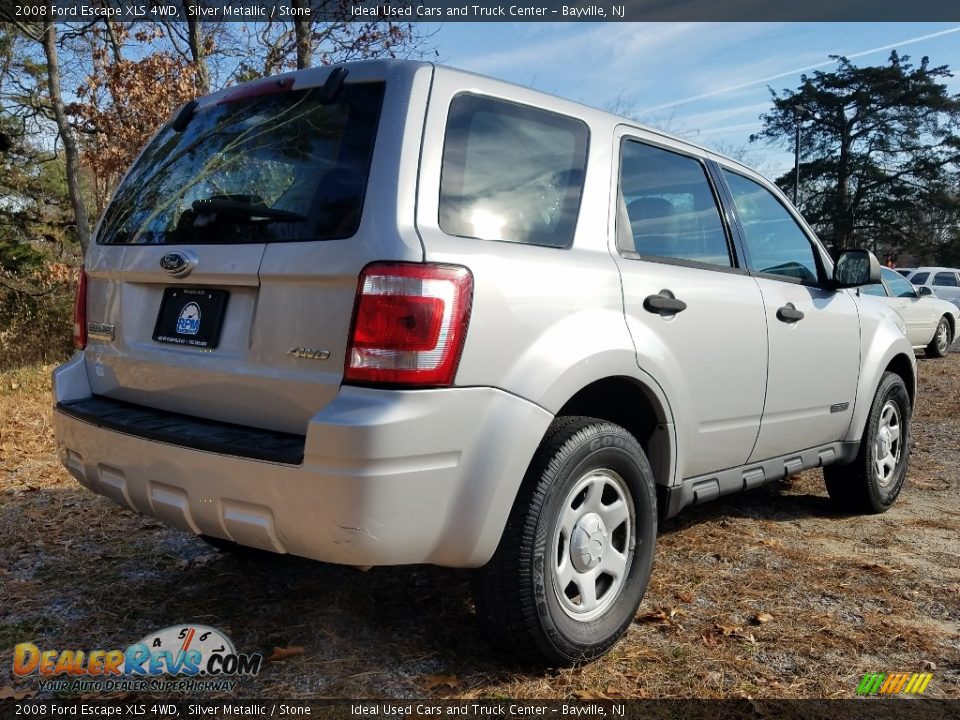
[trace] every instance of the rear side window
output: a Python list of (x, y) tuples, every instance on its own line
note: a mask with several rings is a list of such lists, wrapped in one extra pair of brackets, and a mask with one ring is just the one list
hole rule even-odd
[(956, 274), (951, 272), (938, 272), (935, 276), (932, 284), (937, 286), (952, 287), (957, 287), (958, 285)]
[(748, 267), (755, 272), (780, 276), (808, 283), (816, 283), (818, 279), (818, 267), (811, 242), (787, 210), (771, 192), (758, 183), (743, 176), (724, 170), (724, 175), (729, 185), (743, 227), (745, 244), (748, 254)]
[(929, 277), (929, 272), (920, 272), (915, 274), (910, 278), (910, 282), (915, 285), (924, 285)]
[(451, 235), (567, 248), (572, 242), (581, 200), (588, 141), (588, 128), (582, 121), (531, 107), (491, 98), (461, 93), (452, 100), (448, 116), (442, 161), (439, 218), (440, 229)]
[(621, 211), (617, 234), (619, 250), (646, 256), (669, 258), (729, 267), (731, 262), (727, 238), (714, 195), (703, 165), (693, 158), (632, 140), (625, 140), (622, 146), (620, 180), (620, 195)]
[(321, 88), (272, 92), (224, 101), (197, 111), (181, 133), (165, 126), (147, 147), (117, 191), (105, 215), (98, 239), (101, 244), (178, 244), (262, 242), (343, 238), (355, 234), (360, 218), (384, 90), (384, 83), (347, 83), (332, 104), (321, 101)]

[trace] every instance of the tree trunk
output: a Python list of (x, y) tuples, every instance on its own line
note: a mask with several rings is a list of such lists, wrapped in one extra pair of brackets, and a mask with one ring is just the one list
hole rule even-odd
[[(199, 95), (207, 95), (210, 91), (210, 78), (209, 69), (206, 59), (206, 52), (203, 42), (201, 25), (195, 16), (187, 15), (188, 42), (193, 62), (196, 67), (196, 85)], [(184, 0), (185, 9), (196, 5), (196, 0)]]
[[(296, 15), (293, 21), (296, 40), (297, 62), (297, 70), (306, 69), (312, 67), (312, 21)], [(302, 9), (306, 7), (308, 3), (304, 0), (292, 0), (292, 7), (296, 9)]]
[(106, 18), (105, 23), (107, 34), (111, 47), (115, 63), (119, 63), (122, 61), (121, 48), (112, 21)]
[(852, 243), (852, 229), (849, 192), (850, 174), (850, 149), (851, 143), (850, 130), (842, 106), (838, 111), (839, 115), (838, 122), (841, 129), (840, 148), (838, 163), (836, 195), (836, 206), (833, 211), (834, 243), (839, 250), (847, 249)]
[(66, 162), (66, 177), (70, 199), (74, 212), (78, 238), (84, 253), (89, 245), (90, 237), (89, 220), (80, 185), (80, 172), (79, 153), (75, 138), (66, 116), (60, 82), (55, 23), (50, 20), (44, 20), (42, 41), (47, 63), (47, 72), (50, 98), (59, 134), (63, 142)]

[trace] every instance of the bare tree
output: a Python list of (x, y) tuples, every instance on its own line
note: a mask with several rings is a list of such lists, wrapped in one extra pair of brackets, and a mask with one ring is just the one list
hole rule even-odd
[[(57, 45), (56, 27), (52, 20), (44, 20), (41, 39), (47, 63), (47, 74), (50, 103), (60, 138), (63, 143), (66, 167), (66, 177), (69, 195), (75, 216), (77, 237), (84, 251), (89, 247), (90, 235), (89, 218), (80, 185), (80, 163), (79, 152), (74, 133), (66, 115), (60, 81), (60, 72)], [(50, 0), (50, 15), (52, 18), (52, 0)]]
[[(297, 65), (297, 69), (305, 69), (311, 67), (313, 62), (312, 22), (308, 19), (301, 17), (299, 12), (296, 12), (294, 16), (294, 31), (296, 43)], [(295, 11), (301, 11), (307, 6), (309, 0), (292, 0), (292, 6)]]

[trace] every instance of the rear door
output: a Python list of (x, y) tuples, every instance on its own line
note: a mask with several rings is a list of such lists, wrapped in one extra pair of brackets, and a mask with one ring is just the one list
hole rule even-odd
[(654, 362), (664, 379), (666, 393), (676, 404), (677, 430), (685, 449), (682, 477), (690, 477), (741, 465), (747, 461), (757, 437), (763, 406), (767, 358), (766, 323), (758, 283), (735, 263), (731, 237), (718, 207), (716, 191), (703, 161), (680, 150), (635, 137), (627, 131), (619, 137), (621, 163), (619, 175), (616, 260), (621, 269), (626, 319), (636, 346), (640, 367)]
[(304, 433), (307, 421), (336, 395), (340, 385), (358, 274), (372, 260), (420, 260), (423, 250), (412, 228), (412, 204), (397, 187), (414, 186), (415, 169), (399, 148), (412, 126), (418, 139), (431, 69), (426, 64), (399, 69), (387, 62), (350, 67), (344, 82), (325, 85), (331, 73), (325, 69), (258, 81), (202, 99), (180, 132), (169, 126), (160, 131), (127, 176), (104, 217), (88, 261), (91, 279), (87, 320), (103, 332), (91, 336), (86, 356), (94, 393), (162, 409), (263, 428)]
[(941, 270), (934, 273), (930, 283), (936, 295), (943, 299), (956, 302), (960, 300), (960, 276), (956, 271), (950, 270)]
[(775, 192), (757, 180), (724, 168), (723, 175), (737, 211), (747, 263), (761, 290), (769, 337), (769, 361), (766, 397), (759, 437), (749, 461), (754, 462), (836, 441), (843, 437), (851, 419), (859, 375), (860, 355), (860, 331), (858, 311), (854, 299), (846, 292), (824, 288), (826, 275), (823, 253)]

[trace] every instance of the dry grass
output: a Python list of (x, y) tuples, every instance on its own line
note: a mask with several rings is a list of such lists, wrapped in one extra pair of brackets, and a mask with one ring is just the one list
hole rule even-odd
[(210, 549), (201, 541), (124, 510), (78, 486), (60, 467), (52, 439), (47, 367), (0, 373), (0, 673), (0, 684), (35, 690), (35, 684), (11, 678), (11, 655), (14, 644), (29, 640), (49, 648), (122, 647), (150, 631), (189, 620), (224, 628), (241, 651), (269, 652), (275, 646), (303, 645), (305, 653), (274, 664), (236, 691), (243, 697), (331, 697), (422, 696), (467, 698), (850, 697), (862, 672), (936, 670), (926, 695), (960, 698), (960, 416), (960, 353), (940, 361), (920, 360), (920, 401), (916, 412), (914, 457), (906, 490), (895, 508), (881, 517), (842, 517), (831, 513), (818, 471), (692, 510), (662, 525), (652, 583), (633, 627), (609, 656), (587, 667), (548, 673), (532, 672), (492, 653), (479, 633), (469, 600), (467, 573), (433, 568), (381, 568), (368, 573), (281, 557), (250, 564)]

